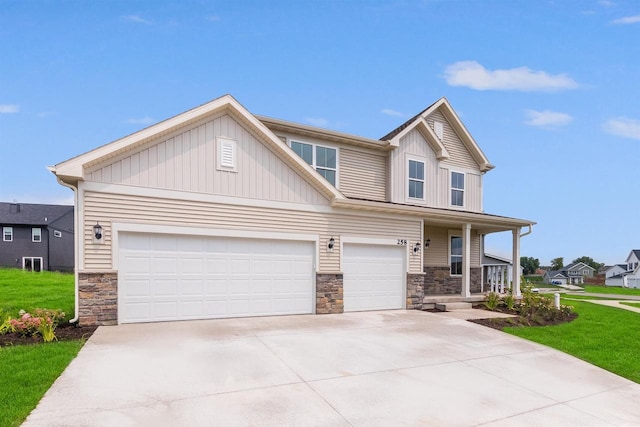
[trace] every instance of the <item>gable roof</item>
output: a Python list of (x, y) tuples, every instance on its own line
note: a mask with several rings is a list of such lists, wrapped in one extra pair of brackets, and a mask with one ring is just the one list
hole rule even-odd
[(566, 271), (576, 268), (574, 267), (578, 267), (581, 269), (586, 267), (594, 271), (596, 270), (592, 267), (582, 262), (578, 262), (576, 263), (572, 263), (564, 267), (563, 268), (561, 271)]
[(449, 103), (447, 99), (443, 97), (380, 139), (383, 141), (388, 141), (393, 145), (398, 145), (401, 138), (416, 127), (423, 134), (436, 153), (439, 159), (448, 158), (449, 154), (440, 140), (433, 131), (427, 124), (425, 120), (430, 114), (439, 109), (452, 127), (479, 166), (481, 171), (485, 172), (494, 168), (476, 142), (470, 134)]
[(283, 159), (312, 185), (324, 195), (330, 199), (345, 199), (344, 195), (328, 182), (312, 167), (301, 158), (285, 143), (230, 95), (225, 95), (209, 102), (165, 120), (122, 138), (70, 159), (49, 168), (58, 178), (68, 183), (74, 184), (84, 179), (85, 170), (92, 166), (133, 150), (161, 137), (198, 121), (208, 116), (227, 112), (258, 135), (265, 144)]
[(60, 218), (74, 211), (74, 206), (62, 205), (35, 204), (13, 203), (0, 202), (0, 224), (13, 225), (42, 226), (46, 226), (54, 222)]

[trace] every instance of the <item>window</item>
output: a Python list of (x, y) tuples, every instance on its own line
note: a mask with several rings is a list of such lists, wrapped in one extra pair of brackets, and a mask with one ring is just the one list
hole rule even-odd
[(62, 236), (62, 232), (57, 230), (55, 230), (54, 233), (54, 237), (59, 238), (63, 237)]
[(424, 166), (425, 166), (424, 162), (413, 160), (408, 160), (408, 198), (424, 199), (424, 187), (425, 181)]
[(32, 242), (41, 242), (42, 238), (42, 232), (41, 228), (32, 228)]
[(464, 174), (456, 172), (451, 172), (451, 206), (464, 206)]
[(23, 257), (23, 269), (29, 271), (39, 272), (42, 271), (43, 258), (41, 257)]
[(450, 257), (451, 275), (462, 275), (462, 237), (458, 236), (451, 236), (450, 249)]
[(3, 241), (8, 242), (14, 241), (13, 240), (13, 227), (3, 227)]
[(336, 187), (337, 161), (337, 149), (333, 148), (295, 141), (291, 141), (291, 149), (310, 165), (329, 182)]

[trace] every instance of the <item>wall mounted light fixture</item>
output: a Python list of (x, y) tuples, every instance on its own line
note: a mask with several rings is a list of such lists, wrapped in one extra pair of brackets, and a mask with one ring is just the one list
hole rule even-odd
[(424, 245), (425, 249), (428, 249), (430, 245), (430, 238), (427, 238), (425, 242), (424, 241)]
[(96, 224), (96, 225), (93, 226), (94, 236), (96, 240), (101, 240), (103, 236), (102, 228), (99, 223), (98, 221)]
[(335, 244), (335, 240), (333, 236), (328, 240), (327, 246), (327, 250), (330, 252), (332, 252)]
[(416, 243), (413, 248), (413, 252), (414, 254), (418, 254), (420, 250), (421, 246), (420, 242), (416, 242)]

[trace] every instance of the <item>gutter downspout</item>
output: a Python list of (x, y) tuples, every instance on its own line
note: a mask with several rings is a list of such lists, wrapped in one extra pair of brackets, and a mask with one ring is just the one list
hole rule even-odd
[(528, 235), (532, 233), (533, 229), (533, 224), (529, 224), (528, 227), (528, 231), (520, 234), (520, 237), (523, 237)]
[[(74, 305), (74, 318), (69, 320), (70, 325), (78, 322), (79, 318), (79, 276), (78, 272), (79, 266), (79, 248), (77, 234), (81, 229), (78, 226), (78, 187), (65, 183), (61, 178), (56, 175), (56, 178), (59, 184), (70, 189), (74, 192), (74, 278), (74, 285), (75, 289), (74, 296), (75, 300)], [(55, 174), (55, 168), (49, 168), (50, 171)]]

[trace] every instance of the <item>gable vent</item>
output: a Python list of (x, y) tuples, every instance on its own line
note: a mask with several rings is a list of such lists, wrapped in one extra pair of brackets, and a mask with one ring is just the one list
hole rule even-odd
[(217, 137), (218, 153), (218, 169), (225, 170), (235, 171), (236, 167), (236, 141), (234, 140), (222, 137)]
[(444, 134), (443, 127), (443, 123), (438, 121), (434, 121), (434, 132), (438, 138), (442, 141), (443, 139), (443, 132)]

